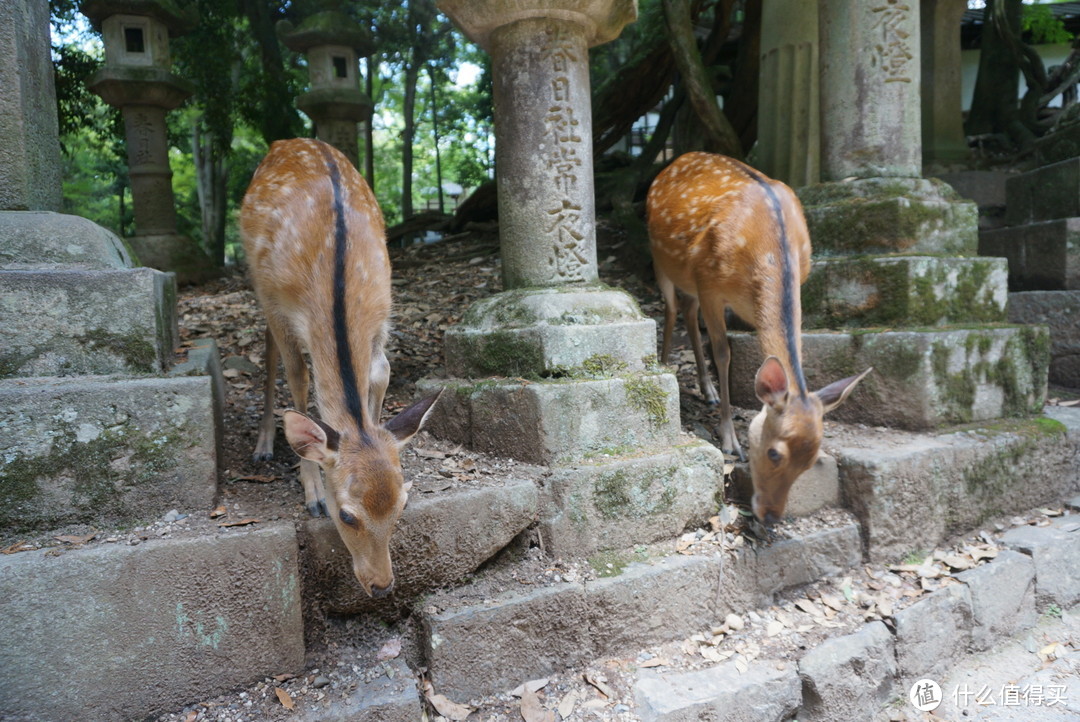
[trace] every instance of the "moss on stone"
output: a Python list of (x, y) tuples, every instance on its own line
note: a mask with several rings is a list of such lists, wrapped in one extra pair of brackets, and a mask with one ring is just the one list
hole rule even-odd
[(630, 563), (648, 561), (648, 555), (643, 548), (639, 547), (632, 552), (620, 551), (602, 551), (588, 558), (588, 563), (598, 577), (604, 578), (618, 576), (622, 574)]
[(669, 511), (678, 497), (678, 491), (673, 482), (678, 469), (672, 467), (658, 469), (641, 468), (637, 469), (622, 468), (598, 474), (592, 481), (592, 494), (593, 506), (601, 517), (611, 520), (618, 519), (636, 519), (658, 513)]
[(652, 423), (657, 426), (665, 425), (668, 421), (667, 410), (667, 394), (655, 377), (647, 376), (636, 376), (625, 379), (626, 398), (632, 406), (644, 412)]
[(80, 344), (94, 350), (102, 350), (122, 358), (129, 369), (135, 372), (144, 373), (151, 373), (157, 370), (157, 353), (152, 343), (148, 342), (145, 338), (137, 334), (120, 335), (112, 333), (103, 329), (93, 329), (75, 338)]
[(584, 360), (581, 367), (582, 371), (590, 377), (597, 378), (608, 378), (626, 371), (628, 366), (627, 363), (608, 354), (597, 354)]
[(466, 341), (474, 346), (467, 355), (474, 370), (480, 375), (492, 375), (515, 376), (527, 378), (539, 378), (544, 370), (544, 364), (542, 352), (537, 342), (512, 331), (492, 331), (481, 335), (476, 335)]

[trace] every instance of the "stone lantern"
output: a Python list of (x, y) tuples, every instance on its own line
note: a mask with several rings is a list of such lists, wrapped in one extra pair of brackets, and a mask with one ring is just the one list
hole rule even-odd
[(315, 126), (316, 137), (338, 148), (359, 168), (357, 124), (370, 122), (374, 103), (359, 87), (358, 58), (370, 55), (373, 46), (369, 32), (338, 9), (325, 9), (306, 18), (297, 27), (288, 21), (281, 21), (277, 28), (280, 39), (290, 50), (307, 55), (310, 90), (297, 97), (297, 107), (312, 119)]
[(81, 6), (81, 11), (102, 34), (105, 48), (105, 65), (88, 80), (89, 89), (110, 105), (120, 108), (124, 116), (128, 165), (131, 182), (135, 219), (135, 235), (128, 240), (142, 263), (161, 270), (177, 272), (180, 281), (198, 281), (212, 272), (212, 264), (191, 239), (178, 234), (168, 155), (165, 113), (176, 107), (193, 93), (193, 85), (171, 73), (169, 39), (191, 30), (198, 20), (193, 6), (178, 6), (169, 0), (90, 0)]

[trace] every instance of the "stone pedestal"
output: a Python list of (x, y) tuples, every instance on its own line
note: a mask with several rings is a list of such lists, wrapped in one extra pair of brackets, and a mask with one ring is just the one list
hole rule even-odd
[(309, 15), (297, 27), (287, 21), (280, 22), (276, 30), (283, 43), (293, 51), (306, 54), (311, 89), (297, 97), (297, 107), (313, 120), (317, 137), (342, 151), (356, 167), (361, 167), (357, 141), (358, 123), (370, 123), (373, 107), (371, 99), (359, 88), (358, 60), (371, 54), (373, 47), (369, 32), (340, 10), (329, 9)]

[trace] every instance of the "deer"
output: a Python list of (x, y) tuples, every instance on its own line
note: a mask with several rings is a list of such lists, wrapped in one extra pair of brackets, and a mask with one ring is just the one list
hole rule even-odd
[[(682, 293), (681, 308), (694, 354), (700, 393), (709, 405), (719, 404), (721, 450), (747, 461), (735, 433), (729, 391), (730, 350), (727, 338), (726, 309), (756, 327), (758, 344), (765, 359), (755, 375), (755, 394), (763, 405), (748, 429), (749, 463), (753, 488), (751, 504), (755, 517), (770, 527), (782, 517), (793, 482), (818, 458), (823, 431), (823, 415), (839, 406), (872, 369), (830, 384), (815, 392), (808, 392), (801, 359), (801, 286), (810, 272), (811, 243), (801, 204), (791, 188), (732, 158), (706, 152), (688, 152), (672, 162), (651, 182), (646, 201), (647, 225), (656, 280), (665, 304), (660, 361), (668, 364), (677, 312), (676, 289)], [(706, 323), (720, 395), (712, 382), (704, 355), (698, 320), (699, 309)]]
[[(299, 472), (307, 510), (313, 516), (329, 516), (352, 558), (353, 573), (370, 598), (389, 595), (394, 581), (389, 538), (406, 504), (411, 483), (404, 483), (399, 451), (422, 428), (441, 392), (406, 407), (383, 425), (379, 422), (391, 372), (385, 352), (391, 307), (391, 270), (381, 210), (370, 188), (344, 154), (328, 144), (314, 139), (275, 140), (254, 174), (241, 206), (240, 227), (252, 285), (266, 321), (264, 406), (253, 457), (256, 462), (273, 459), (276, 425), (274, 413), (277, 366), (280, 357), (295, 407), (284, 411), (283, 428), (289, 445), (301, 459)], [(306, 355), (310, 360), (317, 417), (308, 414), (309, 373)]]

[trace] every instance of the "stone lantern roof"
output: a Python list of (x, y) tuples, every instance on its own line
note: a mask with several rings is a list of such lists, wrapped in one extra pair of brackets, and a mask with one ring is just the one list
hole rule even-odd
[(305, 18), (298, 26), (287, 20), (280, 21), (276, 28), (280, 39), (289, 49), (299, 53), (305, 53), (310, 49), (317, 46), (334, 45), (353, 48), (359, 56), (366, 57), (372, 53), (374, 46), (370, 32), (344, 13), (336, 10), (325, 10)]
[(94, 29), (101, 32), (104, 19), (114, 15), (125, 15), (146, 16), (161, 22), (168, 30), (170, 37), (176, 37), (191, 31), (198, 24), (198, 12), (195, 4), (179, 0), (88, 0), (80, 5), (80, 12), (89, 18)]
[(624, 26), (637, 20), (637, 0), (439, 0), (437, 7), (459, 26), (467, 37), (482, 48), (489, 49), (491, 33), (500, 27), (522, 20), (533, 18), (545, 18), (569, 21), (584, 28), (587, 47), (591, 47), (609, 42), (618, 37)]

